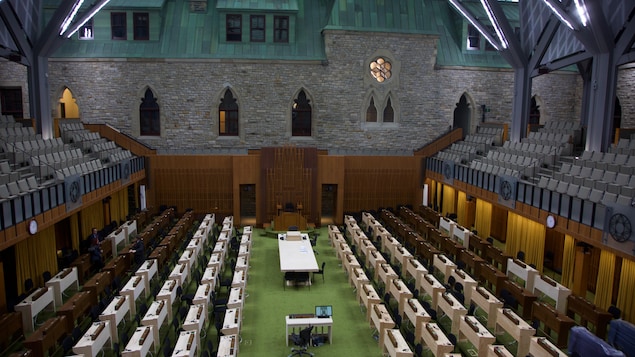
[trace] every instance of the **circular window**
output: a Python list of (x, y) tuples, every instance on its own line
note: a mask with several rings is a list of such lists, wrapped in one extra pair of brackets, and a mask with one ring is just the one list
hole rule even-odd
[(391, 70), (392, 66), (391, 63), (380, 57), (374, 61), (370, 63), (370, 72), (373, 77), (379, 82), (383, 82), (391, 77)]

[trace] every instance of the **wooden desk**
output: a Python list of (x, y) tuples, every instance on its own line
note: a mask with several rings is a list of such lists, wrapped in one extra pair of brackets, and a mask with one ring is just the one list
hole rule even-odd
[(384, 345), (382, 347), (382, 351), (386, 354), (391, 357), (409, 357), (414, 355), (404, 338), (399, 329), (389, 329), (385, 331)]
[(466, 264), (466, 269), (474, 276), (479, 276), (480, 272), (481, 265), (486, 262), (483, 258), (477, 255), (473, 252), (469, 250), (462, 250), (459, 255), (458, 260)]
[(373, 243), (368, 239), (363, 239), (365, 240), (361, 240), (360, 249), (360, 253), (364, 256), (365, 262), (365, 266), (367, 267), (371, 267), (370, 263), (370, 259), (369, 255), (370, 255), (372, 251), (376, 251), (377, 250)]
[(397, 261), (402, 268), (402, 270), (405, 270), (406, 265), (408, 264), (408, 260), (412, 258), (413, 258), (413, 256), (406, 248), (402, 246), (397, 246), (399, 247), (396, 247), (394, 252), (392, 255), (393, 260)]
[(480, 282), (495, 292), (496, 295), (500, 295), (500, 292), (504, 286), (504, 282), (508, 280), (508, 276), (496, 268), (492, 265), (487, 263), (482, 263), (479, 270), (480, 274), (478, 277)]
[(582, 297), (574, 295), (569, 295), (567, 299), (567, 316), (574, 319), (576, 313), (580, 316), (580, 325), (588, 328), (589, 322), (595, 326), (595, 334), (600, 338), (605, 339), (608, 325), (612, 318), (612, 315), (606, 311), (599, 308)]
[(371, 327), (373, 327), (378, 331), (379, 335), (379, 346), (383, 346), (384, 342), (385, 330), (394, 328), (395, 324), (384, 304), (377, 304), (372, 306), (371, 313)]
[(465, 316), (467, 313), (467, 309), (451, 294), (447, 292), (442, 292), (437, 295), (441, 295), (437, 298), (437, 309), (438, 314), (441, 311), (450, 317), (452, 322), (451, 331), (453, 334), (457, 334), (459, 331), (461, 316)]
[(370, 283), (370, 280), (366, 275), (363, 269), (361, 268), (356, 268), (352, 270), (352, 274), (350, 274), (351, 281), (356, 290), (357, 290), (358, 292), (362, 285)]
[(489, 345), (488, 348), (487, 356), (490, 357), (514, 357), (514, 355), (507, 349), (502, 345)]
[(551, 279), (545, 276), (539, 274), (534, 277), (533, 288), (532, 292), (537, 295), (541, 293), (549, 297), (555, 301), (556, 306), (555, 306), (558, 311), (562, 313), (567, 313), (567, 297), (571, 295), (571, 290)]
[(167, 248), (164, 246), (157, 246), (150, 254), (147, 259), (154, 259), (157, 261), (159, 269), (163, 267), (164, 266), (169, 254)]
[(415, 281), (415, 286), (419, 286), (420, 282), (424, 275), (428, 273), (428, 270), (415, 258), (413, 257), (409, 259), (408, 258), (404, 275), (406, 277), (411, 276)]
[(555, 344), (560, 348), (567, 346), (569, 332), (570, 328), (576, 325), (575, 321), (567, 316), (559, 313), (551, 307), (541, 302), (533, 301), (532, 315), (531, 318), (540, 320), (545, 326), (545, 333), (549, 336), (551, 330), (555, 331), (558, 335)]
[[(476, 317), (472, 316), (461, 316), (460, 318), (459, 335), (458, 340), (467, 339), (476, 349), (479, 357), (486, 357), (488, 354), (488, 347), (496, 341), (496, 339), (492, 333), (478, 321)], [(523, 354), (518, 356), (524, 356)]]
[(17, 340), (24, 334), (23, 329), (23, 323), (22, 318), (20, 312), (11, 312), (0, 315), (0, 326), (2, 326), (2, 329), (0, 329), (0, 349), (4, 349), (9, 346), (12, 342), (12, 340)]
[(352, 270), (358, 268), (362, 267), (361, 266), (356, 257), (352, 254), (346, 254), (343, 259), (342, 262), (342, 266), (349, 276), (352, 274)]
[(438, 254), (441, 254), (441, 251), (439, 250), (429, 242), (427, 241), (420, 241), (416, 249), (416, 256), (421, 259), (425, 259), (427, 261), (432, 261), (434, 256)]
[(472, 288), (471, 301), (487, 313), (487, 328), (495, 328), (496, 324), (496, 319), (497, 313), (499, 308), (502, 308), (504, 304), (499, 300), (490, 292), (481, 287), (476, 286)]
[(512, 336), (518, 342), (517, 353), (520, 356), (526, 356), (529, 352), (529, 346), (531, 337), (535, 335), (536, 330), (511, 310), (507, 309), (499, 308), (497, 312), (496, 332), (498, 332), (499, 328), (504, 330)]
[(56, 316), (58, 317), (53, 317), (44, 322), (39, 328), (25, 339), (23, 343), (24, 347), (31, 350), (35, 356), (44, 356), (52, 348), (57, 345), (58, 341), (65, 337), (69, 332), (66, 327), (67, 323), (65, 316)]
[(469, 243), (468, 246), (471, 251), (480, 256), (484, 256), (487, 249), (487, 247), (491, 245), (491, 243), (487, 241), (476, 235), (471, 235), (473, 236), (469, 239)]
[(527, 264), (516, 259), (508, 258), (507, 271), (508, 277), (512, 278), (515, 276), (522, 279), (526, 282), (524, 286), (529, 292), (533, 291), (534, 287), (534, 281), (536, 276), (539, 276), (539, 272)]
[(507, 266), (508, 260), (511, 256), (505, 253), (499, 248), (489, 244), (486, 248), (484, 257), (488, 262), (501, 271), (506, 272), (507, 270)]
[(22, 323), (25, 333), (34, 331), (34, 320), (41, 311), (48, 307), (54, 311), (56, 309), (54, 301), (54, 293), (52, 288), (44, 287), (35, 290), (27, 297), (25, 299), (14, 306), (15, 310), (21, 313), (22, 319)]
[(131, 266), (131, 259), (129, 254), (123, 254), (123, 250), (121, 254), (106, 264), (102, 269), (102, 271), (111, 271), (111, 278), (118, 277), (124, 277)]
[(371, 266), (374, 271), (374, 279), (377, 280), (379, 279), (379, 272), (378, 270), (382, 268), (380, 266), (386, 263), (386, 261), (383, 255), (377, 250), (372, 250), (368, 256), (368, 265), (370, 268)]
[(451, 271), (450, 276), (455, 278), (456, 283), (460, 283), (463, 287), (464, 296), (466, 301), (470, 301), (473, 288), (478, 285), (477, 281), (469, 275), (464, 271), (460, 269), (456, 269)]
[(65, 330), (67, 333), (71, 333), (78, 319), (85, 316), (89, 311), (92, 306), (97, 304), (97, 302), (94, 293), (90, 291), (82, 291), (75, 294), (63, 305), (58, 309), (57, 314), (59, 316), (65, 316), (66, 326)]
[(454, 346), (440, 328), (437, 323), (425, 323), (421, 331), (421, 335), (415, 337), (417, 338), (423, 341), (423, 342), (432, 352), (434, 356), (443, 356), (447, 353), (451, 353), (454, 349)]
[(537, 300), (537, 296), (533, 294), (529, 291), (516, 283), (510, 280), (505, 280), (503, 283), (503, 287), (509, 291), (513, 297), (517, 300), (519, 305), (523, 306), (522, 317), (524, 319), (529, 320), (532, 315), (531, 311), (532, 307), (532, 303)]
[(165, 304), (167, 305), (168, 315), (172, 316), (172, 305), (176, 298), (177, 284), (176, 280), (167, 279), (164, 283), (158, 294), (156, 295), (155, 300), (166, 300)]
[(88, 281), (83, 285), (82, 290), (84, 291), (88, 291), (92, 293), (92, 298), (94, 299), (93, 304), (97, 304), (98, 300), (102, 293), (106, 288), (111, 286), (112, 282), (114, 276), (111, 271), (103, 271), (96, 274)]
[(178, 260), (178, 263), (187, 264), (189, 270), (192, 270), (195, 264), (197, 255), (195, 250), (189, 249), (185, 249), (181, 255)]
[(101, 351), (108, 341), (110, 341), (110, 348), (112, 348), (112, 342), (110, 322), (106, 321), (99, 321), (92, 324), (86, 332), (76, 343), (72, 350), (76, 353), (88, 357), (96, 356)]

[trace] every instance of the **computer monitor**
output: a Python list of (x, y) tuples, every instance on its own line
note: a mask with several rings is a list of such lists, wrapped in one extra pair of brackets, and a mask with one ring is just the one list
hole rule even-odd
[(332, 317), (332, 306), (330, 305), (323, 305), (321, 306), (316, 306), (315, 309), (315, 316), (318, 318), (327, 318)]

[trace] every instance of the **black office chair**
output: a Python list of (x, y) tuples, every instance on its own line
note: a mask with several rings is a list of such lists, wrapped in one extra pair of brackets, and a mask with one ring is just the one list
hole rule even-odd
[(327, 262), (322, 262), (321, 269), (319, 271), (315, 272), (313, 272), (313, 277), (316, 274), (322, 275), (323, 281), (324, 283), (324, 275), (325, 263)]
[(621, 317), (621, 310), (614, 305), (612, 305), (608, 308), (608, 312), (612, 315), (614, 319), (620, 319)]
[(519, 260), (524, 262), (525, 256), (525, 252), (523, 251), (518, 251), (516, 258)]
[(28, 295), (34, 287), (34, 284), (32, 279), (31, 278), (27, 278), (24, 283), (25, 290), (24, 290)]
[(49, 281), (52, 277), (51, 272), (47, 270), (43, 272), (43, 279), (45, 283)]
[(288, 231), (297, 231), (299, 230), (298, 226), (289, 226), (288, 229)]
[(292, 352), (288, 357), (295, 356), (300, 356), (305, 355), (310, 356), (314, 356), (314, 354), (307, 351), (308, 347), (311, 342), (311, 335), (313, 326), (311, 326), (301, 330), (299, 334), (292, 333), (291, 338), (295, 345), (300, 347), (298, 348), (294, 348), (290, 351)]
[(74, 344), (74, 342), (72, 338), (72, 336), (68, 335), (63, 339), (61, 346), (62, 344), (62, 349), (65, 356), (68, 352), (70, 352)]

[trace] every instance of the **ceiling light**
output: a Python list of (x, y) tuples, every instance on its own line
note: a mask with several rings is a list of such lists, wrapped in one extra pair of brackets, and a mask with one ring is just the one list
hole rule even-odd
[(559, 5), (555, 4), (552, 3), (553, 0), (543, 0), (544, 3), (549, 7), (553, 14), (555, 14), (560, 20), (563, 23), (572, 30), (576, 30), (569, 16)]
[(499, 23), (495, 17), (491, 8), (487, 0), (481, 0), (482, 5), (486, 11), (487, 14), (490, 21), (493, 25), (496, 33), (499, 38), (501, 44), (504, 50), (508, 47), (508, 42), (501, 27), (500, 27)]
[(69, 38), (83, 26), (98, 12), (111, 0), (103, 0), (100, 4), (94, 7), (86, 14), (82, 17), (81, 22), (80, 22), (74, 26), (72, 30), (65, 37)]
[(589, 19), (588, 13), (585, 5), (584, 0), (574, 0), (578, 15), (583, 26), (586, 27), (588, 23)]
[(470, 14), (464, 11), (462, 6), (458, 4), (458, 0), (448, 0), (462, 15), (465, 18), (475, 27), (496, 50), (500, 50), (500, 44), (496, 41), (494, 39), (484, 27)]
[(73, 7), (62, 23), (59, 34), (61, 36), (67, 29), (76, 15), (84, 1), (85, 0), (76, 0), (76, 1)]

